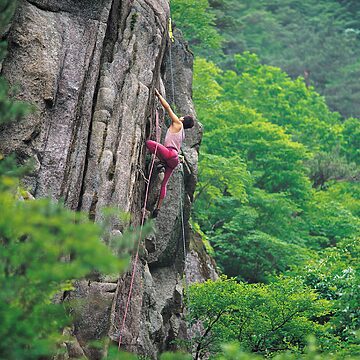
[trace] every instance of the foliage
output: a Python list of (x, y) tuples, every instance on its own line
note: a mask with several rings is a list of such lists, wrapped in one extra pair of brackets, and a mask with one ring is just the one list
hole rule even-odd
[(360, 245), (359, 238), (344, 240), (340, 243), (336, 247), (325, 249), (317, 260), (311, 260), (305, 267), (295, 268), (292, 271), (304, 279), (305, 283), (315, 289), (319, 298), (325, 299), (334, 301), (333, 312), (330, 321), (331, 325), (331, 331), (343, 341), (347, 342), (347, 347), (358, 343), (356, 332), (360, 327), (360, 312), (358, 306), (360, 302), (359, 292), (360, 280), (359, 273), (360, 267), (358, 261), (360, 253)]
[(139, 360), (141, 359), (137, 356), (133, 354), (127, 353), (123, 351), (119, 351), (118, 347), (116, 346), (112, 346), (108, 348), (108, 353), (104, 358), (104, 360)]
[(214, 129), (217, 125), (217, 121), (214, 121), (214, 118), (222, 113), (220, 109), (224, 110), (223, 101), (219, 102), (218, 100), (220, 97), (223, 90), (217, 81), (217, 77), (221, 75), (221, 70), (215, 64), (204, 59), (197, 57), (194, 62), (193, 87), (193, 99), (195, 103), (198, 117), (203, 123), (206, 118), (206, 123), (208, 127)]
[(360, 182), (334, 182), (329, 184), (325, 191), (322, 192), (322, 198), (324, 202), (330, 202), (335, 200), (337, 201), (354, 216), (360, 218)]
[(223, 50), (227, 55), (221, 63), (222, 68), (234, 68), (234, 61), (230, 55), (250, 51), (258, 54), (262, 62), (280, 67), (294, 78), (301, 76), (305, 78), (308, 84), (314, 85), (317, 91), (326, 97), (331, 109), (338, 111), (345, 117), (350, 116), (360, 117), (360, 108), (356, 99), (360, 96), (357, 80), (360, 69), (358, 60), (360, 52), (358, 41), (360, 35), (358, 18), (359, 12), (358, 3), (335, 0), (308, 0), (300, 2), (296, 0), (283, 0), (279, 1), (269, 0), (248, 1), (226, 0), (209, 0), (216, 17), (217, 28), (225, 40)]
[(360, 164), (360, 119), (350, 118), (344, 122), (343, 129), (343, 136), (344, 140), (343, 147), (343, 151), (348, 159), (354, 162), (358, 165)]
[(192, 358), (193, 357), (189, 354), (177, 353), (165, 352), (167, 353), (163, 353), (160, 357), (160, 360), (191, 360)]
[(200, 173), (200, 180), (197, 185), (197, 192), (195, 198), (195, 205), (197, 212), (199, 221), (209, 223), (209, 214), (213, 211), (218, 212), (218, 208), (219, 204), (222, 200), (223, 196), (227, 195), (237, 203), (242, 203), (247, 201), (246, 187), (251, 180), (245, 165), (241, 159), (237, 156), (226, 158), (216, 155), (204, 154), (201, 158), (202, 169)]
[[(215, 256), (221, 268), (230, 275), (253, 281), (265, 281), (270, 272), (284, 271), (287, 267), (284, 263), (295, 264), (311, 255), (303, 246), (316, 249), (332, 245), (341, 239), (357, 234), (357, 221), (342, 204), (341, 197), (329, 207), (327, 194), (311, 191), (311, 185), (327, 190), (334, 180), (354, 180), (358, 172), (354, 164), (349, 162), (340, 152), (338, 145), (348, 146), (344, 139), (344, 128), (338, 115), (330, 112), (323, 99), (311, 89), (306, 88), (301, 80), (294, 81), (278, 69), (261, 64), (254, 54), (245, 53), (236, 57), (236, 65), (238, 72), (230, 71), (223, 72), (213, 64), (203, 59), (197, 59), (195, 63), (194, 94), (197, 109), (205, 128), (200, 164), (199, 183), (195, 197), (194, 216), (216, 250)], [(260, 255), (255, 254), (257, 248), (249, 250), (251, 241), (262, 238)], [(298, 255), (281, 258), (285, 253)], [(352, 192), (348, 192), (348, 201), (353, 198)], [(251, 271), (252, 266), (259, 270)]]
[(47, 199), (28, 201), (17, 201), (17, 182), (4, 173), (1, 179), (0, 206), (1, 210), (0, 227), (0, 241), (2, 249), (0, 256), (0, 281), (2, 290), (0, 294), (0, 316), (2, 325), (0, 331), (0, 357), (7, 358), (33, 359), (53, 353), (57, 342), (60, 338), (60, 329), (71, 320), (66, 314), (64, 305), (52, 303), (53, 295), (72, 288), (71, 280), (81, 278), (95, 270), (107, 273), (116, 273), (124, 270), (128, 262), (128, 257), (125, 253), (121, 258), (115, 258), (108, 247), (100, 241), (101, 231), (99, 226), (89, 222), (84, 214), (71, 212)]
[[(349, 356), (343, 357), (343, 354), (325, 353), (321, 353), (316, 345), (316, 343), (311, 336), (308, 342), (304, 354), (300, 354), (288, 351), (276, 355), (271, 359), (278, 360), (341, 360), (345, 359), (350, 360), (354, 360), (358, 358), (355, 356)], [(215, 360), (258, 360), (262, 359), (269, 358), (257, 355), (258, 354), (247, 353), (242, 350), (237, 342), (223, 345), (221, 355), (217, 356)]]
[(219, 351), (221, 342), (238, 341), (244, 349), (262, 353), (272, 353), (292, 348), (303, 348), (306, 344), (306, 337), (310, 334), (322, 334), (325, 326), (320, 324), (315, 320), (328, 314), (332, 308), (327, 300), (318, 300), (316, 294), (297, 279), (279, 277), (270, 285), (238, 283), (232, 279), (223, 278), (216, 281), (209, 280), (205, 283), (192, 285), (189, 289), (191, 322), (195, 324), (201, 320), (202, 329), (197, 331), (196, 335), (192, 337), (195, 359), (204, 357), (207, 352), (213, 353)]
[(300, 142), (314, 150), (321, 148), (327, 149), (337, 144), (339, 134), (341, 130), (339, 114), (330, 112), (323, 98), (318, 95), (312, 88), (307, 88), (302, 79), (291, 80), (289, 76), (278, 68), (266, 65), (261, 65), (256, 55), (245, 52), (244, 54), (235, 56), (235, 64), (237, 72), (230, 71), (225, 72), (224, 79), (220, 83), (224, 89), (226, 99), (234, 101), (241, 99), (242, 103), (262, 114), (264, 118), (275, 124), (282, 126), (292, 136), (292, 140)]
[(1, 113), (0, 122), (0, 126), (5, 123), (12, 121), (19, 120), (27, 114), (32, 110), (31, 106), (26, 104), (25, 102), (19, 101), (9, 100), (14, 95), (10, 89), (8, 84), (6, 80), (0, 77), (0, 115)]
[[(318, 299), (329, 301), (325, 307), (327, 312), (310, 318), (317, 324), (311, 330), (299, 321), (285, 329), (280, 337), (287, 345), (267, 344), (261, 351), (252, 343), (251, 336), (241, 342), (242, 349), (267, 352), (289, 349), (286, 353), (276, 355), (277, 359), (345, 358), (357, 355), (355, 329), (358, 325), (358, 315), (355, 304), (359, 301), (355, 292), (359, 285), (359, 276), (348, 256), (337, 258), (337, 254), (344, 253), (343, 245), (359, 238), (360, 212), (358, 175), (359, 123), (354, 117), (343, 121), (340, 115), (329, 110), (324, 99), (309, 84), (309, 79), (293, 79), (278, 68), (262, 64), (259, 57), (248, 52), (233, 57), (230, 70), (221, 69), (213, 63), (201, 58), (195, 59), (194, 97), (197, 113), (205, 129), (200, 157), (199, 185), (196, 192), (193, 216), (212, 246), (219, 267), (225, 274), (250, 282), (264, 282), (268, 285), (249, 285), (233, 300), (235, 291), (231, 286), (218, 290), (209, 287), (209, 292), (192, 293), (195, 302), (203, 305), (194, 316), (202, 321), (204, 327), (194, 340), (198, 356), (205, 355), (206, 349), (220, 355), (220, 343), (239, 339), (235, 335), (233, 305), (250, 298), (254, 291), (251, 286), (268, 289), (282, 281), (273, 276), (280, 273), (289, 274), (285, 281), (299, 281), (299, 288), (315, 288), (318, 293), (309, 290), (315, 297), (308, 302), (315, 304)], [(250, 21), (255, 37), (268, 27), (278, 26), (269, 12), (280, 14), (284, 9), (276, 2), (268, 5), (268, 10), (262, 11), (265, 0), (257, 2), (227, 0), (222, 2), (214, 0), (212, 4), (218, 9), (228, 7), (217, 21), (226, 26), (226, 16), (233, 11), (249, 12), (246, 21)], [(321, 351), (327, 351), (323, 356), (312, 350), (304, 353), (306, 340), (291, 342), (305, 332), (320, 335), (318, 340)], [(280, 42), (267, 46), (267, 33), (257, 44), (270, 54), (282, 46)], [(251, 358), (251, 355), (235, 350), (233, 355), (222, 353), (231, 358)], [(285, 8), (291, 3), (293, 14), (301, 10), (301, 4), (285, 0)], [(321, 284), (324, 280), (326, 289), (339, 294), (330, 298), (323, 295)], [(219, 320), (212, 309), (221, 309), (228, 306), (232, 309), (220, 314)], [(262, 319), (256, 321), (260, 326), (252, 331), (264, 334)], [(277, 302), (266, 314), (279, 312), (281, 308)], [(253, 303), (251, 316), (262, 306), (257, 303)], [(237, 27), (245, 19), (231, 19)], [(308, 2), (303, 7), (304, 13), (311, 11)], [(325, 4), (321, 1), (314, 8), (320, 9)], [(257, 15), (249, 14), (255, 7)]]
[[(16, 1), (8, 0), (0, 0), (0, 35), (3, 36), (4, 32), (6, 32), (10, 20), (12, 16), (16, 6)], [(1, 50), (0, 52), (1, 56), (0, 58), (2, 59), (4, 54)], [(6, 44), (4, 43), (1, 44), (4, 45)], [(3, 45), (1, 48), (2, 49), (3, 49)]]
[(304, 220), (309, 232), (308, 241), (308, 247), (319, 248), (331, 246), (336, 246), (342, 239), (353, 238), (360, 235), (360, 218), (353, 215), (346, 205), (344, 205), (340, 199), (331, 198), (327, 192), (315, 191), (317, 192), (313, 192), (313, 198), (308, 203), (305, 210)]
[(224, 272), (230, 276), (236, 276), (243, 280), (250, 282), (266, 282), (269, 275), (275, 273), (284, 272), (291, 265), (299, 264), (309, 257), (306, 250), (297, 245), (289, 244), (260, 231), (251, 232), (243, 236), (235, 232), (231, 231), (224, 225), (224, 233), (212, 237), (211, 242), (215, 252), (215, 258)]
[(360, 172), (356, 164), (348, 162), (345, 156), (341, 156), (338, 149), (334, 149), (330, 152), (320, 152), (316, 154), (313, 158), (309, 160), (307, 164), (310, 171), (309, 176), (312, 181), (314, 187), (319, 188), (324, 188), (328, 186), (329, 182), (334, 180), (343, 181), (354, 181), (358, 176), (360, 179)]
[(304, 198), (309, 189), (309, 183), (306, 177), (306, 172), (303, 162), (306, 158), (306, 149), (299, 143), (292, 142), (290, 139), (279, 126), (266, 122), (255, 122), (250, 124), (236, 125), (230, 128), (214, 130), (208, 135), (212, 137), (211, 146), (207, 150), (212, 154), (221, 153), (226, 157), (233, 156), (238, 152), (246, 160), (247, 166), (254, 179), (256, 187), (263, 189), (271, 193), (285, 192), (289, 193), (290, 197), (296, 200), (300, 200)]
[(214, 23), (215, 17), (209, 6), (208, 0), (171, 0), (171, 7), (173, 19), (176, 25), (181, 29), (193, 50), (198, 54), (200, 54), (209, 49), (216, 50), (220, 48), (221, 44), (221, 37), (214, 27), (215, 21)]

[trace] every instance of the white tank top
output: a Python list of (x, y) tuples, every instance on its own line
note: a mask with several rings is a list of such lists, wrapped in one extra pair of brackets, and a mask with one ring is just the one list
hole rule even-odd
[(165, 137), (164, 146), (166, 147), (170, 147), (174, 148), (179, 152), (183, 141), (185, 138), (185, 133), (183, 127), (179, 132), (175, 133), (170, 132), (170, 130), (168, 129)]

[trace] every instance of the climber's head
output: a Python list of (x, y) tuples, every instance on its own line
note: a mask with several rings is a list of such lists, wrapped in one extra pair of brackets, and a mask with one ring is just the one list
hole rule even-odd
[(182, 121), (184, 129), (192, 128), (194, 125), (194, 118), (192, 116), (188, 115), (184, 116), (179, 119)]

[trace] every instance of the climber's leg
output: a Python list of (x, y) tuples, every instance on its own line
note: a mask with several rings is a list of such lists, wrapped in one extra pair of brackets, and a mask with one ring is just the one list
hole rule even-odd
[(161, 185), (160, 196), (157, 206), (157, 207), (153, 212), (152, 217), (157, 217), (159, 211), (163, 201), (166, 195), (166, 190), (168, 181), (174, 169), (167, 166), (166, 165), (165, 171), (164, 178)]
[[(158, 204), (158, 208), (160, 208), (162, 201), (165, 198), (166, 194), (166, 190), (168, 181), (171, 175), (174, 170), (174, 169), (167, 166), (165, 169), (164, 178), (161, 185), (160, 196), (159, 202), (160, 204)], [(161, 200), (161, 203), (160, 202)]]
[(149, 150), (150, 152), (154, 154), (156, 150), (156, 155), (161, 161), (166, 162), (167, 159), (169, 159), (174, 156), (173, 152), (172, 150), (167, 148), (161, 144), (151, 140), (147, 140), (146, 142), (146, 146)]
[(179, 163), (178, 155), (177, 151), (173, 148), (168, 148), (159, 143), (151, 140), (147, 140), (146, 145), (151, 153), (155, 153), (156, 149), (156, 154), (159, 159), (165, 164), (165, 169), (164, 178), (162, 182), (159, 201), (157, 207), (153, 213), (153, 217), (156, 217), (161, 206), (164, 198), (166, 194), (166, 190), (168, 181), (173, 171)]
[(163, 180), (161, 186), (159, 201), (158, 202), (157, 207), (153, 212), (153, 217), (156, 217), (162, 205), (164, 199), (166, 195), (167, 185), (169, 179), (174, 170), (178, 164), (179, 162), (178, 157), (176, 152), (175, 158), (174, 156), (167, 161), (167, 166), (165, 167), (165, 171)]

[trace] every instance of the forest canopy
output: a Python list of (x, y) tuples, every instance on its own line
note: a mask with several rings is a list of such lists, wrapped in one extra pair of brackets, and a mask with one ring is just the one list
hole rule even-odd
[[(221, 344), (236, 341), (243, 350), (276, 358), (285, 351), (306, 358), (309, 335), (315, 336), (319, 350), (326, 357), (343, 358), (359, 356), (358, 347), (359, 311), (358, 306), (359, 267), (356, 261), (359, 251), (360, 227), (360, 171), (359, 167), (360, 129), (358, 102), (353, 100), (357, 86), (358, 21), (356, 15), (359, 10), (356, 2), (328, 1), (256, 1), (214, 0), (201, 2), (204, 17), (190, 26), (188, 21), (200, 15), (192, 6), (193, 1), (174, 0), (172, 6), (174, 19), (195, 51), (193, 95), (198, 117), (204, 126), (204, 135), (200, 155), (199, 178), (192, 215), (196, 228), (200, 229), (204, 242), (215, 258), (223, 276), (219, 281), (195, 285), (190, 288), (190, 317), (193, 322), (201, 321), (204, 327), (193, 340), (192, 345), (199, 358), (223, 352)], [(201, 36), (204, 26), (211, 30), (208, 37)], [(212, 45), (219, 34), (222, 40), (216, 48)], [(283, 309), (294, 310), (290, 315)]]

